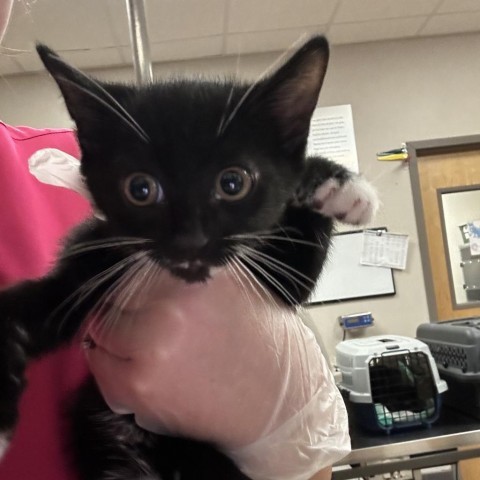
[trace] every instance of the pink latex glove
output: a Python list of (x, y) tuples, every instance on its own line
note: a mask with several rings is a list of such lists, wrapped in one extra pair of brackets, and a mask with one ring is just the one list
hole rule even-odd
[[(214, 442), (233, 457), (245, 472), (255, 478), (259, 467), (264, 468), (266, 454), (285, 458), (286, 462), (305, 471), (305, 476), (280, 476), (283, 471), (278, 460), (272, 468), (281, 470), (266, 478), (306, 478), (345, 455), (349, 448), (346, 415), (329, 371), (312, 333), (305, 327), (296, 313), (247, 280), (240, 289), (237, 276), (227, 269), (216, 269), (208, 282), (188, 284), (163, 271), (146, 293), (137, 295), (119, 310), (115, 328), (106, 333), (93, 322), (88, 331), (98, 347), (87, 350), (87, 357), (92, 371), (109, 406), (118, 413), (134, 413), (138, 425), (154, 432), (182, 435)], [(309, 446), (313, 441), (312, 459), (302, 451), (302, 435)], [(288, 452), (278, 452), (279, 445), (288, 445)], [(322, 461), (317, 458), (321, 449)]]

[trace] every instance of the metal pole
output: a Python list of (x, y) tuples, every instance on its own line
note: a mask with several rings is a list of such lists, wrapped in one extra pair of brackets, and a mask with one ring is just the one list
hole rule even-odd
[(145, 0), (126, 0), (129, 24), (133, 58), (136, 80), (139, 85), (153, 82), (153, 77), (148, 36), (145, 11)]

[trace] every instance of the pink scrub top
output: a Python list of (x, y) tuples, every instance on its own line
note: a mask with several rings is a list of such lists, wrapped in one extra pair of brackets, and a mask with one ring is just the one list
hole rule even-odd
[[(87, 201), (74, 192), (61, 188), (42, 184), (28, 172), (28, 158), (39, 149), (56, 148), (79, 158), (79, 150), (73, 131), (68, 129), (35, 129), (27, 127), (12, 127), (0, 122), (0, 289), (26, 278), (34, 278), (45, 274), (52, 265), (61, 240), (72, 226), (78, 223), (88, 215), (90, 208)], [(27, 371), (28, 385), (20, 403), (20, 419), (11, 444), (0, 464), (0, 480), (77, 480), (68, 449), (69, 440), (68, 421), (63, 413), (72, 394), (85, 377), (87, 370), (83, 354), (78, 346), (71, 346), (32, 362)]]

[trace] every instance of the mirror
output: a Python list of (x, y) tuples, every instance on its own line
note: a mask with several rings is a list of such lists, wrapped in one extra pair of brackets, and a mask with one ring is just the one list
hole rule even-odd
[(449, 267), (450, 286), (454, 303), (458, 306), (475, 302), (480, 302), (480, 213), (480, 184), (466, 188), (442, 189), (438, 191), (444, 241)]

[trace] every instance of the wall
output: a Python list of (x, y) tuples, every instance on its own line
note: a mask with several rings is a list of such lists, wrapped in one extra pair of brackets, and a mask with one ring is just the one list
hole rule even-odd
[[(369, 310), (373, 313), (377, 324), (366, 333), (375, 334), (387, 332), (413, 336), (419, 323), (428, 321), (426, 297), (420, 259), (408, 168), (396, 162), (377, 162), (375, 156), (378, 151), (399, 147), (402, 142), (454, 136), (477, 134), (480, 129), (480, 57), (480, 34), (407, 40), (333, 47), (330, 68), (320, 100), (322, 106), (351, 103), (353, 112), (360, 168), (377, 187), (382, 198), (383, 205), (374, 226), (387, 226), (391, 232), (409, 233), (410, 237), (410, 249), (406, 271), (395, 272), (396, 296), (347, 302), (313, 307), (310, 311), (329, 351), (333, 354), (335, 343), (341, 339), (342, 333), (336, 320), (339, 315)], [(9, 123), (37, 126), (58, 126), (69, 124), (58, 94), (46, 75), (33, 75), (0, 78), (0, 118)], [(237, 72), (237, 58), (213, 58), (186, 63), (157, 65), (154, 72), (159, 76), (172, 71), (179, 73), (200, 71), (208, 73)], [(250, 78), (258, 76), (277, 56), (267, 55), (250, 56), (239, 59), (241, 75)], [(131, 72), (126, 69), (94, 72), (104, 78), (131, 79)]]

